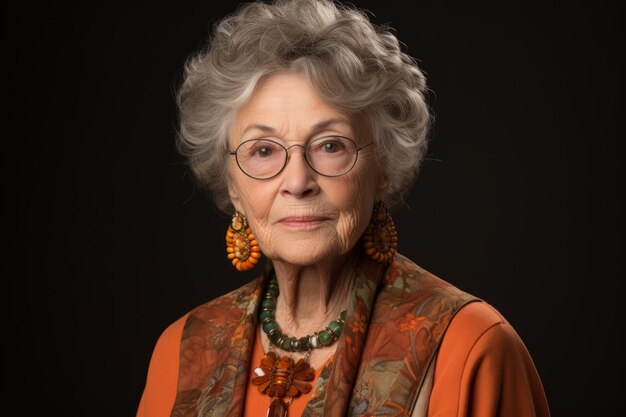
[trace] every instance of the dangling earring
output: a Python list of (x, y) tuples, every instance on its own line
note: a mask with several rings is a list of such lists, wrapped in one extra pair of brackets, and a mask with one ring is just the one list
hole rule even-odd
[(362, 238), (365, 251), (372, 259), (380, 263), (386, 263), (390, 262), (396, 252), (397, 244), (397, 233), (391, 216), (385, 203), (381, 200), (375, 204), (370, 222)]
[(227, 257), (232, 260), (232, 264), (238, 271), (246, 271), (252, 269), (258, 262), (261, 257), (261, 251), (256, 240), (249, 227), (245, 216), (237, 211), (233, 215), (231, 223), (228, 228), (226, 235)]

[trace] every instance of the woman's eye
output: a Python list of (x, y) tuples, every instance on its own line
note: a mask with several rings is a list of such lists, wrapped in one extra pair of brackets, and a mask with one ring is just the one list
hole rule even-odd
[(260, 147), (255, 151), (254, 155), (260, 157), (266, 157), (270, 156), (273, 152), (273, 150), (271, 148), (267, 147)]
[(344, 144), (342, 142), (333, 140), (329, 140), (321, 143), (317, 146), (318, 150), (319, 150), (325, 153), (336, 153), (344, 150), (345, 148)]
[(332, 153), (337, 151), (337, 144), (329, 142), (323, 144), (323, 150), (329, 153)]
[(263, 159), (271, 157), (276, 156), (279, 149), (278, 145), (271, 143), (267, 141), (261, 141), (263, 142), (251, 143), (246, 152), (247, 155), (249, 155), (249, 158), (254, 158)]

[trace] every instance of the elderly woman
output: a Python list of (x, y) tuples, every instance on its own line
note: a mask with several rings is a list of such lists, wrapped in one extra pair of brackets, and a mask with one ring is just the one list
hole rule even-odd
[(247, 4), (217, 25), (208, 47), (189, 61), (178, 97), (180, 113), (180, 146), (199, 182), (210, 190), (217, 206), (234, 216), (226, 234), (226, 257), (237, 270), (264, 269), (260, 277), (243, 287), (200, 306), (171, 325), (161, 336), (153, 353), (138, 416), (424, 416), (549, 416), (542, 385), (528, 352), (514, 330), (494, 308), (425, 271), (396, 252), (397, 237), (388, 207), (400, 200), (412, 182), (425, 151), (429, 114), (424, 96), (425, 78), (412, 59), (400, 50), (398, 41), (390, 32), (373, 26), (361, 11), (322, 0), (297, 0)]

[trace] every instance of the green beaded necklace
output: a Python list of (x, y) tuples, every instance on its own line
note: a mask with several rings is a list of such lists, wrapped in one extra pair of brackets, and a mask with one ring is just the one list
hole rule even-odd
[(263, 330), (266, 334), (273, 345), (285, 351), (292, 352), (308, 352), (313, 349), (330, 345), (337, 340), (343, 329), (346, 316), (346, 310), (341, 312), (339, 318), (330, 322), (326, 328), (311, 335), (304, 336), (299, 338), (289, 336), (283, 333), (275, 319), (275, 312), (279, 291), (278, 282), (276, 276), (272, 273), (268, 280), (266, 292), (261, 303), (259, 318)]

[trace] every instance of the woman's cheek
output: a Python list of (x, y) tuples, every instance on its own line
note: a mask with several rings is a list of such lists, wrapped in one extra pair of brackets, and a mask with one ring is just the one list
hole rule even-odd
[(345, 197), (343, 207), (345, 207), (341, 214), (337, 229), (338, 238), (340, 239), (342, 248), (349, 250), (354, 246), (365, 230), (370, 219), (374, 201), (374, 194), (372, 190), (372, 185), (365, 173), (357, 173), (349, 182), (349, 190), (345, 193)]

